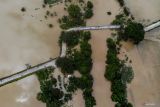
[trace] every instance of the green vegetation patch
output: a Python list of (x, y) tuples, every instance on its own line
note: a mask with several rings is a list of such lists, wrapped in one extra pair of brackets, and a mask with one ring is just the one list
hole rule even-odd
[(135, 44), (137, 44), (143, 40), (144, 39), (144, 35), (145, 33), (143, 25), (139, 23), (133, 22), (128, 22), (127, 25), (124, 30), (124, 32), (123, 36), (124, 34), (123, 38), (128, 40), (128, 39), (132, 40)]
[(44, 3), (47, 4), (53, 4), (61, 1), (63, 0), (44, 0)]
[(144, 26), (140, 23), (138, 23), (129, 18), (123, 14), (120, 14), (116, 16), (116, 18), (112, 23), (112, 24), (121, 25), (121, 28), (118, 32), (118, 38), (121, 40), (127, 41), (128, 40), (132, 41), (134, 44), (139, 44), (144, 38), (145, 33), (144, 28)]
[(106, 67), (105, 78), (111, 82), (111, 89), (112, 93), (111, 97), (112, 101), (118, 103), (114, 106), (117, 107), (132, 107), (132, 104), (128, 102), (127, 97), (127, 83), (130, 83), (132, 80), (134, 76), (134, 74), (132, 68), (130, 66), (126, 66), (125, 62), (120, 60), (119, 59), (117, 56), (119, 50), (118, 49), (116, 43), (113, 39), (109, 38), (108, 40), (107, 38), (107, 42), (108, 50), (106, 58), (107, 58), (106, 65)]
[[(96, 105), (96, 101), (92, 94), (93, 88), (92, 90), (93, 82), (93, 78), (90, 72), (92, 68), (92, 64), (91, 53), (92, 55), (91, 44), (90, 46), (89, 41), (91, 38), (91, 33), (87, 31), (88, 32), (78, 31), (68, 32), (62, 31), (60, 37), (59, 41), (59, 45), (61, 46), (63, 42), (67, 44), (67, 55), (64, 57), (59, 57), (56, 62), (56, 65), (60, 68), (61, 68), (62, 72), (64, 75), (71, 74), (73, 75), (69, 79), (69, 83), (66, 87), (68, 93), (74, 93), (77, 89), (81, 89), (83, 92), (83, 97), (85, 101), (85, 107), (92, 107)], [(65, 94), (59, 90), (55, 88), (53, 88), (53, 85), (56, 85), (56, 81), (50, 74), (50, 72), (41, 73), (37, 74), (39, 79), (40, 83), (41, 92), (37, 94), (37, 99), (45, 103), (47, 107), (62, 107), (67, 101), (72, 99), (72, 95), (70, 94)], [(67, 10), (68, 14), (67, 16), (63, 16), (60, 20), (59, 18), (60, 27), (63, 29), (68, 29), (74, 27), (81, 26), (85, 26), (86, 22), (85, 18), (86, 19), (91, 18), (93, 15), (93, 9), (92, 11), (93, 6), (92, 2), (86, 2), (88, 3), (84, 6), (86, 7), (81, 7), (77, 4), (69, 3), (65, 9)], [(75, 77), (73, 74), (76, 70), (82, 75), (79, 77)], [(61, 99), (63, 96), (64, 100), (62, 101)], [(87, 17), (85, 17), (86, 15), (87, 13)]]
[(72, 96), (71, 98), (71, 94), (66, 94), (60, 89), (56, 87), (57, 85), (57, 81), (60, 81), (58, 80), (55, 78), (54, 79), (52, 72), (53, 74), (53, 69), (43, 69), (45, 70), (40, 70), (40, 71), (36, 73), (38, 79), (40, 83), (40, 90), (41, 90), (37, 95), (37, 100), (42, 101), (40, 102), (46, 103), (46, 107), (61, 107), (66, 102), (69, 100), (71, 100)]

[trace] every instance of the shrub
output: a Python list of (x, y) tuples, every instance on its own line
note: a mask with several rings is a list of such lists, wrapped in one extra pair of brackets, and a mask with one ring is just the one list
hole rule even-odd
[(86, 8), (84, 15), (86, 19), (88, 19), (92, 17), (93, 15), (93, 10), (89, 8), (87, 10)]
[(80, 79), (79, 77), (79, 82), (78, 87), (82, 89), (88, 89), (92, 88), (93, 82), (93, 77), (92, 76), (88, 74), (89, 75), (83, 75)]
[(130, 83), (134, 77), (134, 73), (132, 68), (131, 67), (123, 66), (121, 70), (121, 75), (122, 73), (121, 80), (122, 82), (126, 83)]
[(120, 93), (112, 93), (111, 99), (113, 100), (111, 101), (117, 102), (121, 102), (119, 103), (126, 101), (127, 99), (127, 94), (122, 92), (118, 92)]
[[(60, 27), (63, 29), (68, 29), (69, 28), (81, 26), (85, 26), (86, 23), (85, 22), (80, 16), (79, 19), (73, 18), (66, 17), (68, 18), (66, 19), (65, 20), (63, 23), (61, 23)], [(63, 20), (62, 19), (62, 21), (63, 21)]]
[(96, 105), (96, 101), (94, 97), (92, 95), (92, 89), (87, 89), (83, 92), (83, 96), (85, 100), (85, 107), (94, 107), (92, 106)]
[(67, 91), (70, 92), (74, 92), (78, 89), (77, 85), (78, 79), (75, 77), (70, 77), (69, 80), (69, 86), (67, 87)]
[(118, 60), (117, 55), (115, 51), (108, 51), (107, 58), (107, 59), (106, 63), (109, 64), (116, 64), (118, 67), (119, 63), (119, 58)]
[(113, 81), (116, 77), (117, 73), (118, 69), (119, 71), (119, 66), (115, 65), (109, 64), (106, 68), (105, 76), (107, 80)]
[(116, 45), (113, 39), (109, 38), (108, 40), (107, 38), (107, 47), (111, 50), (116, 50)]
[(79, 42), (80, 33), (78, 32), (73, 31), (71, 32), (62, 32), (60, 38), (60, 44), (62, 41), (67, 44), (68, 47), (72, 47), (76, 46)]
[(91, 38), (91, 32), (87, 31), (85, 33), (84, 31), (81, 35), (82, 40), (85, 41), (89, 41)]
[(115, 24), (123, 26), (125, 23), (125, 19), (124, 14), (121, 14), (117, 15), (115, 19), (112, 23), (113, 24)]
[(81, 10), (79, 6), (78, 5), (74, 5), (72, 4), (67, 8), (69, 9), (67, 9), (70, 16), (74, 18), (79, 18), (82, 14), (81, 15)]
[(134, 106), (130, 103), (124, 102), (122, 103), (118, 103), (114, 106), (117, 107), (132, 107)]
[(123, 10), (125, 15), (128, 16), (129, 16), (130, 13), (128, 8), (124, 7), (124, 9)]
[(67, 73), (72, 74), (75, 68), (75, 64), (74, 64), (73, 60), (65, 57), (59, 57), (58, 59), (57, 57), (56, 63), (57, 67), (60, 67), (63, 72), (63, 73)]
[(112, 93), (111, 97), (112, 101), (117, 102), (119, 102), (114, 106), (117, 107), (132, 107), (132, 104), (128, 103), (126, 102), (128, 102), (127, 97), (127, 89), (126, 91), (127, 85), (125, 84), (130, 83), (134, 76), (133, 71), (131, 67), (127, 67), (124, 62), (119, 60), (117, 56), (118, 52), (116, 51), (118, 50), (116, 44), (117, 43), (112, 40), (114, 39), (107, 39), (108, 52), (107, 53), (107, 59), (106, 63), (107, 63), (106, 67), (105, 78), (109, 80), (110, 82), (111, 80), (111, 89)]
[(87, 8), (88, 8), (92, 9), (93, 7), (93, 5), (91, 1), (88, 1), (87, 4)]
[(126, 92), (126, 88), (127, 88), (126, 84), (124, 83), (120, 80), (114, 80), (112, 83), (111, 87), (111, 91), (115, 93), (122, 92)]
[(123, 7), (125, 3), (124, 4), (124, 0), (116, 0), (119, 2), (120, 6), (122, 6)]
[(44, 4), (52, 4), (58, 2), (60, 0), (44, 0)]
[(43, 70), (41, 70), (35, 74), (37, 75), (39, 81), (46, 80), (48, 79), (53, 70), (45, 69)]
[(63, 92), (56, 88), (53, 88), (53, 85), (51, 81), (45, 81), (41, 82), (40, 86), (41, 92), (37, 94), (37, 98), (38, 100), (43, 102), (46, 103), (47, 103), (47, 105), (51, 104), (52, 102), (56, 102), (60, 104), (63, 104), (59, 99), (63, 97), (64, 96)]

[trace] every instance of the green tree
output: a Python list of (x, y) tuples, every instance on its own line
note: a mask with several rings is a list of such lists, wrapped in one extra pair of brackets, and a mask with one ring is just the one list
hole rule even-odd
[(111, 50), (116, 50), (116, 44), (114, 40), (110, 38), (108, 39), (107, 39), (106, 43), (107, 41), (107, 47)]
[(84, 15), (86, 19), (88, 19), (92, 17), (93, 15), (93, 10), (89, 8), (87, 10), (86, 8)]
[(107, 64), (105, 75), (105, 77), (107, 80), (114, 81), (115, 78), (116, 80), (117, 73), (119, 70), (119, 66), (118, 66), (114, 64), (109, 64), (108, 66)]
[(120, 6), (122, 6), (123, 7), (125, 3), (124, 4), (124, 0), (116, 0), (119, 2)]
[(87, 31), (85, 33), (84, 31), (81, 35), (82, 40), (83, 38), (83, 41), (89, 41), (91, 38), (91, 32)]
[(88, 1), (87, 4), (87, 8), (88, 8), (92, 9), (93, 7), (93, 3), (90, 1)]
[(68, 12), (71, 17), (75, 18), (79, 18), (82, 14), (81, 15), (81, 10), (79, 6), (77, 5), (75, 5), (71, 4), (68, 8)]
[(133, 22), (129, 22), (127, 25), (127, 27), (125, 27), (124, 32), (124, 38), (128, 39), (133, 40), (134, 43), (137, 44), (143, 40), (144, 39), (144, 35), (145, 33), (143, 25), (139, 23)]
[(63, 57), (59, 57), (58, 59), (57, 57), (56, 64), (59, 68), (60, 67), (63, 72), (63, 73), (67, 73), (72, 74), (75, 69), (75, 65), (73, 60), (69, 58)]
[(126, 102), (121, 102), (123, 103), (118, 103), (114, 106), (117, 107), (132, 107), (134, 106), (130, 103)]
[(122, 76), (121, 75), (121, 79), (124, 83), (128, 82), (126, 83), (130, 83), (134, 77), (134, 73), (132, 67), (123, 66), (121, 70)]
[(79, 42), (80, 33), (78, 32), (72, 31), (70, 32), (62, 32), (60, 38), (60, 43), (62, 43), (62, 42), (66, 43), (68, 47), (72, 47), (76, 46)]

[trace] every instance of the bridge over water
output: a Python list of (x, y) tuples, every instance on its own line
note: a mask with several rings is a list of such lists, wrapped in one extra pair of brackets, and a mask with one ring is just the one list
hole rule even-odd
[[(13, 82), (23, 78), (30, 75), (35, 73), (42, 69), (44, 69), (50, 67), (57, 68), (56, 64), (56, 60), (57, 58), (53, 59), (51, 59), (45, 62), (32, 67), (26, 69), (22, 71), (11, 75), (0, 79), (0, 87)], [(122, 27), (119, 25), (107, 25), (103, 26), (93, 26), (83, 27), (79, 27), (73, 28), (66, 30), (67, 32), (72, 31), (90, 30), (97, 30), (112, 29), (119, 29)], [(160, 20), (144, 28), (145, 31), (147, 32), (152, 30), (160, 26)], [(62, 43), (60, 57), (64, 57), (66, 54), (67, 47), (65, 43)]]

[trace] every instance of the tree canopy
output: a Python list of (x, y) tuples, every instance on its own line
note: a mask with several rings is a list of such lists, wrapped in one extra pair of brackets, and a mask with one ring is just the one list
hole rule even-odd
[(82, 14), (81, 15), (81, 10), (79, 6), (77, 5), (71, 4), (68, 8), (68, 12), (71, 17), (76, 18), (80, 17)]
[(90, 1), (88, 1), (87, 4), (87, 8), (88, 8), (92, 9), (93, 7), (93, 3)]
[(61, 71), (62, 69), (63, 73), (67, 73), (72, 74), (75, 68), (75, 65), (73, 61), (72, 60), (72, 59), (65, 57), (59, 57), (56, 61), (56, 65), (61, 68)]
[(145, 33), (143, 25), (139, 23), (133, 22), (129, 22), (127, 25), (127, 27), (125, 27), (124, 32), (124, 37), (127, 39), (133, 40), (134, 43), (137, 44), (144, 39), (144, 35)]
[(60, 38), (60, 44), (62, 41), (67, 44), (68, 47), (73, 47), (79, 43), (79, 41), (80, 33), (78, 32), (73, 31), (71, 32), (62, 32)]

